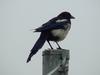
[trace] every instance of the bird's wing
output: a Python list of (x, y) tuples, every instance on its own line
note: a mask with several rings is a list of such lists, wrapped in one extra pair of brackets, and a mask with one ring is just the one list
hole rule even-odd
[(46, 23), (44, 24), (40, 27), (35, 29), (35, 32), (39, 32), (46, 31), (54, 29), (63, 29), (65, 24), (66, 24), (66, 21), (62, 22), (57, 22), (57, 20), (58, 19), (54, 18), (52, 19)]

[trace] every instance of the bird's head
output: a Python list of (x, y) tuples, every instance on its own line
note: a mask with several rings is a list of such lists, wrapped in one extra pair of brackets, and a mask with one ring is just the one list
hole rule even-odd
[(64, 12), (60, 13), (57, 17), (60, 19), (75, 19), (75, 17), (74, 17), (68, 12)]

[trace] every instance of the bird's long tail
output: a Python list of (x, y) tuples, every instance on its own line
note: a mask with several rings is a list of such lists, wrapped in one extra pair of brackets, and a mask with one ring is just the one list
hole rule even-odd
[(44, 44), (47, 38), (47, 37), (46, 33), (41, 33), (40, 37), (39, 38), (32, 49), (31, 50), (31, 54), (30, 52), (29, 56), (27, 60), (27, 64), (31, 59), (31, 57), (37, 53), (40, 48), (42, 48), (42, 47)]

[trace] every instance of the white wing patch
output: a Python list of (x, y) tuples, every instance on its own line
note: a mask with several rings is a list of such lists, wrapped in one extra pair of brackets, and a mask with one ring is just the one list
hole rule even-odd
[(60, 22), (64, 22), (68, 20), (66, 19), (59, 19), (55, 22), (59, 22), (58, 23)]

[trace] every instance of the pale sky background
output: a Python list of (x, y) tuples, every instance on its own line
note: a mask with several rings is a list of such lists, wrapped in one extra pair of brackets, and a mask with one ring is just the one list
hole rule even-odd
[(27, 64), (26, 61), (31, 49), (38, 38), (39, 37), (39, 33), (34, 33), (30, 30), (40, 26), (52, 18), (56, 16), (60, 13), (64, 11), (68, 11), (71, 12), (72, 15), (76, 17), (76, 19), (72, 20), (72, 27), (67, 37), (64, 41), (60, 42), (60, 45), (65, 49), (70, 49), (70, 58), (69, 71), (69, 75), (100, 75), (100, 0), (0, 0), (0, 75), (42, 75), (42, 51), (45, 49), (49, 48), (49, 46), (46, 42), (45, 44), (41, 50), (33, 57), (31, 62)]

